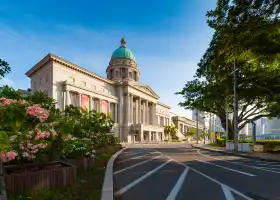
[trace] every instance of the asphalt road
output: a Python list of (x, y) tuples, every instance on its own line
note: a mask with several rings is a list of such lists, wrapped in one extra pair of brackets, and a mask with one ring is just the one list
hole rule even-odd
[(116, 200), (214, 200), (280, 200), (280, 162), (267, 162), (255, 159), (248, 159), (235, 156), (231, 156), (193, 148), (189, 144), (183, 143), (178, 144), (145, 145), (138, 145), (132, 146), (121, 153), (115, 162), (114, 167), (114, 194)]

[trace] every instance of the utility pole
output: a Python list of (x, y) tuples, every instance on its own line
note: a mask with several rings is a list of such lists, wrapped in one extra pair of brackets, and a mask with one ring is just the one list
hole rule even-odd
[(198, 137), (198, 119), (199, 113), (198, 115), (198, 110), (196, 110), (196, 143), (197, 145), (199, 140)]
[(234, 62), (234, 152), (238, 152), (238, 95), (237, 91), (238, 83), (238, 67), (235, 61)]
[(226, 142), (227, 144), (229, 132), (228, 129), (228, 108), (227, 95), (226, 98)]

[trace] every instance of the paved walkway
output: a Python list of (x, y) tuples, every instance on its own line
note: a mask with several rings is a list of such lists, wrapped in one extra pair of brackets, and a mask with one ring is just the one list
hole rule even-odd
[(226, 149), (222, 147), (218, 147), (201, 144), (194, 144), (191, 146), (198, 148), (206, 150), (214, 151), (222, 153), (230, 154), (234, 155), (241, 156), (249, 158), (254, 158), (269, 161), (279, 161), (280, 163), (280, 154), (264, 153), (235, 153), (228, 151), (224, 150)]
[(212, 200), (280, 200), (279, 180), (280, 176), (280, 162), (268, 162), (250, 158), (245, 158), (234, 155), (226, 155), (221, 153), (194, 148), (189, 144), (185, 143), (174, 144), (170, 144), (148, 145), (132, 145), (121, 153), (115, 161), (114, 166), (113, 178), (114, 182), (114, 195), (116, 200), (186, 200), (202, 200), (207, 199)]

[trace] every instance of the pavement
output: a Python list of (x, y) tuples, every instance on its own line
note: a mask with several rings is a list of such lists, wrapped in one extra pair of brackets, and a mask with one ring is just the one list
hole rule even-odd
[(224, 147), (219, 147), (211, 146), (203, 144), (192, 144), (192, 148), (193, 147), (205, 150), (217, 152), (223, 153), (231, 155), (233, 155), (250, 158), (254, 158), (259, 159), (265, 161), (276, 161), (280, 162), (280, 154), (264, 153), (257, 152), (247, 153), (238, 152), (238, 153), (233, 152), (229, 151), (226, 151)]
[(113, 177), (113, 188), (115, 200), (199, 200), (272, 200), (280, 200), (280, 162), (269, 162), (258, 159), (249, 158), (233, 155), (229, 155), (217, 152), (194, 148), (189, 143), (172, 143), (168, 144), (144, 145), (131, 145), (126, 149), (120, 153), (114, 162)]

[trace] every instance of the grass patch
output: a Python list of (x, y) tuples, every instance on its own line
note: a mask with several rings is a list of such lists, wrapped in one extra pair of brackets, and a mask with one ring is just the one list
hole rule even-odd
[[(85, 172), (78, 170), (77, 175), (77, 179), (74, 185), (67, 188), (63, 188), (47, 189), (36, 191), (28, 192), (24, 192), (17, 194), (8, 194), (8, 200), (101, 200), (102, 187), (106, 168), (105, 165), (101, 167), (97, 167), (91, 171)], [(106, 154), (101, 157), (107, 158), (111, 156), (110, 154)]]

